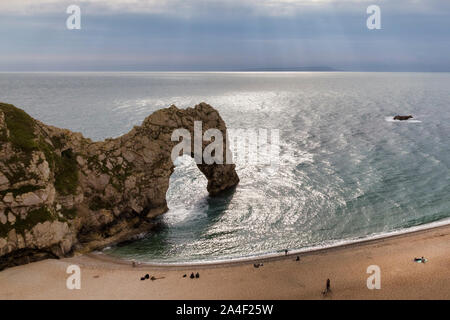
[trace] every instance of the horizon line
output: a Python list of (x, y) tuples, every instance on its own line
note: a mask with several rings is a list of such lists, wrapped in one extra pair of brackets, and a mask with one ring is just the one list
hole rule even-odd
[(116, 70), (110, 69), (112, 70), (0, 70), (0, 73), (299, 73), (303, 72), (308, 73), (342, 73), (346, 72), (350, 73), (352, 72), (381, 73), (387, 72), (398, 73), (449, 73), (450, 69), (438, 70), (413, 70), (415, 69), (407, 70), (374, 70), (360, 69), (340, 70), (336, 69), (330, 70), (302, 70), (288, 69), (284, 70), (268, 69), (259, 69), (251, 70), (247, 69), (225, 70), (221, 69), (213, 70), (204, 70), (200, 69), (184, 70), (183, 69), (177, 70), (134, 70), (131, 69), (127, 70)]

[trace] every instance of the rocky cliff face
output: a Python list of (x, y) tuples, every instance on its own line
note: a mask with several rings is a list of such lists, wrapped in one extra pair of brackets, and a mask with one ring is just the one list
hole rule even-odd
[[(179, 109), (175, 106), (157, 111), (145, 119), (141, 126), (134, 127), (130, 132), (116, 139), (94, 142), (80, 134), (46, 125), (32, 118), (22, 110), (10, 105), (0, 103), (0, 269), (11, 266), (50, 257), (61, 257), (69, 255), (76, 251), (87, 251), (127, 239), (151, 228), (153, 218), (167, 211), (166, 194), (174, 167), (171, 158), (172, 149), (178, 142), (171, 141), (172, 131), (178, 128), (186, 128), (194, 137), (194, 121), (202, 121), (202, 133), (211, 128), (217, 128), (226, 138), (226, 125), (216, 110), (204, 103), (188, 109)], [(233, 164), (198, 164), (199, 169), (206, 175), (210, 196), (237, 185), (239, 180)], [(209, 143), (203, 142), (203, 150)]]

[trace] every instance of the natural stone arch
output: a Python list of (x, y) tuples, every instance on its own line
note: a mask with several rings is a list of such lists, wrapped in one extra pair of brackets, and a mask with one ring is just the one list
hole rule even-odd
[[(33, 252), (49, 251), (49, 256), (63, 256), (69, 254), (77, 246), (84, 251), (127, 239), (132, 235), (148, 230), (152, 224), (152, 218), (167, 211), (166, 194), (174, 167), (171, 157), (172, 149), (179, 142), (170, 140), (174, 129), (184, 128), (194, 137), (194, 121), (202, 121), (202, 134), (209, 129), (218, 129), (224, 138), (223, 151), (224, 158), (228, 152), (226, 126), (217, 111), (204, 102), (192, 108), (180, 109), (174, 106), (157, 111), (146, 118), (140, 126), (136, 126), (128, 133), (120, 137), (99, 142), (94, 142), (77, 133), (43, 124), (12, 105), (0, 104), (0, 165), (2, 182), (0, 189), (4, 195), (0, 205), (0, 213), (16, 218), (16, 224), (9, 223), (0, 225), (0, 257), (9, 257), (5, 261), (18, 263), (16, 252), (27, 252), (26, 260), (33, 260)], [(234, 164), (197, 164), (200, 170), (208, 180), (207, 188), (210, 195), (215, 195), (236, 185), (239, 181)], [(41, 236), (44, 221), (46, 225), (45, 238)], [(202, 152), (209, 142), (202, 141)], [(16, 235), (18, 227), (22, 235)]]
[[(172, 135), (175, 129), (186, 129), (191, 137), (191, 155), (194, 159), (194, 124), (197, 120), (202, 123), (202, 135), (209, 129), (217, 129), (221, 132), (224, 139), (223, 144), (223, 155), (226, 155), (228, 147), (226, 141), (227, 134), (225, 124), (217, 111), (203, 102), (193, 108), (179, 109), (175, 106), (157, 111), (145, 119), (141, 126), (133, 128), (129, 133), (117, 139), (106, 141), (99, 148), (95, 146), (94, 151), (98, 153), (98, 148), (105, 154), (108, 162), (118, 162), (120, 157), (129, 166), (134, 167), (123, 178), (124, 196), (133, 195), (131, 199), (121, 199), (131, 201), (125, 201), (123, 210), (127, 211), (127, 207), (137, 212), (148, 209), (147, 215), (156, 215), (167, 210), (165, 195), (169, 186), (169, 179), (174, 170), (174, 166), (171, 156), (174, 146), (180, 142), (171, 140)], [(234, 164), (204, 164), (197, 164), (200, 171), (204, 174), (208, 181), (207, 190), (213, 196), (236, 185), (239, 181)], [(209, 142), (202, 141), (201, 153)], [(88, 185), (96, 185), (91, 183), (89, 179), (84, 182)], [(120, 184), (120, 181), (112, 181), (114, 185)], [(112, 180), (120, 180), (112, 176)], [(89, 156), (96, 155), (91, 152)]]

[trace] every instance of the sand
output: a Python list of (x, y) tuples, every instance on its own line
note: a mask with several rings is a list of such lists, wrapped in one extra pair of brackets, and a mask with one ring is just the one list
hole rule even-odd
[[(328, 249), (300, 254), (300, 261), (295, 261), (297, 254), (242, 262), (231, 262), (212, 265), (180, 266), (162, 266), (140, 265), (134, 268), (130, 263), (102, 256), (90, 254), (59, 260), (46, 260), (0, 271), (0, 299), (450, 299), (450, 225), (432, 229)], [(81, 290), (69, 290), (66, 286), (66, 279), (70, 276), (66, 272), (67, 267), (73, 263), (81, 267)], [(381, 268), (381, 289), (367, 289), (367, 267), (374, 264)], [(328, 277), (331, 282), (331, 292), (325, 296), (321, 295)], [(429, 260), (425, 264), (413, 262), (413, 257), (425, 257)], [(146, 274), (162, 279), (141, 281), (140, 277)], [(189, 279), (190, 272), (199, 272), (200, 279)], [(253, 263), (264, 263), (260, 268), (254, 268)]]

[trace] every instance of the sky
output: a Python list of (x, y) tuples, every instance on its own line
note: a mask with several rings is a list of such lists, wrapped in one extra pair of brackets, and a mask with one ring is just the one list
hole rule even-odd
[[(450, 71), (450, 0), (157, 0), (0, 0), (0, 71), (205, 71), (288, 70), (322, 67), (352, 71)], [(67, 15), (66, 10), (69, 5), (78, 5), (81, 10), (81, 30), (69, 30), (66, 26)], [(369, 30), (365, 22), (370, 15), (366, 12), (368, 5), (379, 5), (381, 12), (381, 29)]]

